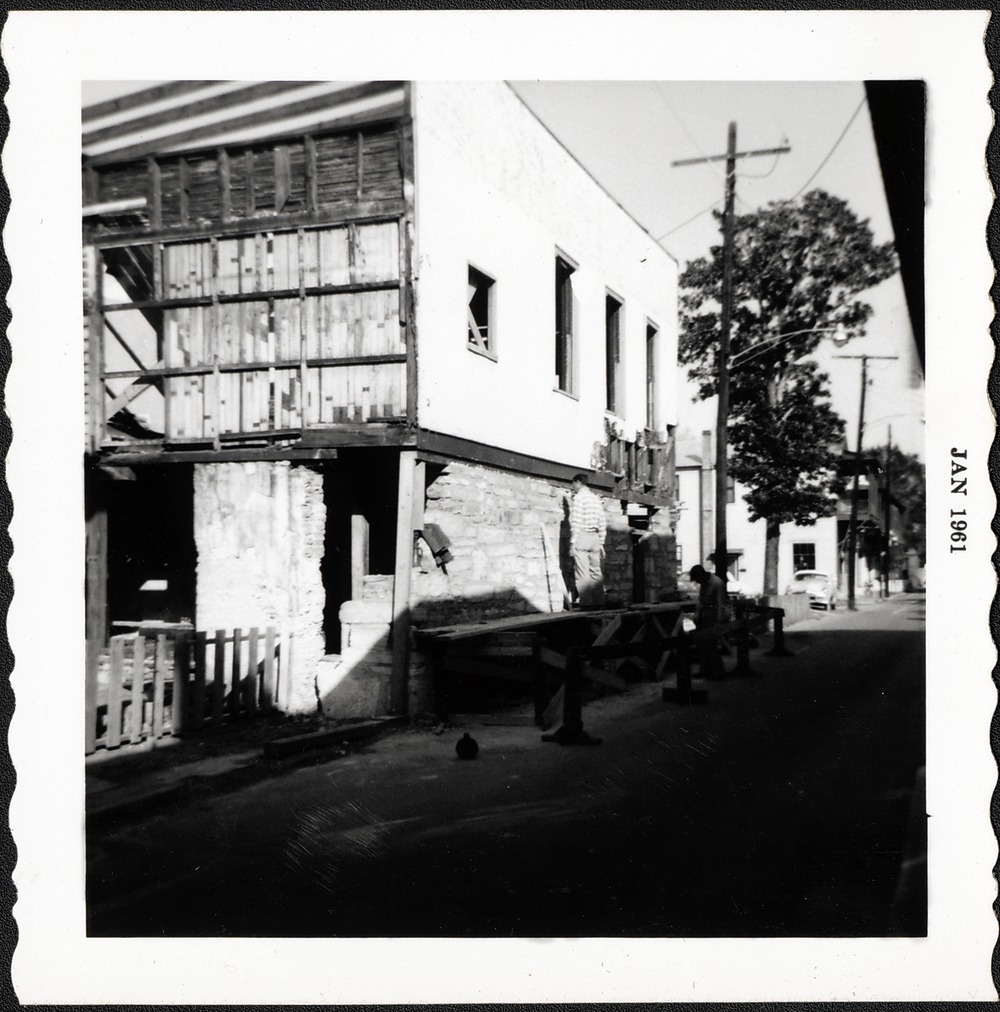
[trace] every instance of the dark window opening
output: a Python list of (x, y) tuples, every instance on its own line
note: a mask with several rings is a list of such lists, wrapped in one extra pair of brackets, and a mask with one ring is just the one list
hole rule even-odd
[(613, 414), (623, 415), (621, 327), (622, 303), (609, 294), (606, 298), (606, 409)]
[(654, 326), (647, 323), (646, 332), (646, 427), (655, 430), (658, 426), (657, 400), (658, 396), (656, 366), (656, 359), (658, 339), (658, 329)]
[(556, 388), (562, 392), (574, 393), (573, 287), (571, 278), (575, 268), (561, 257), (557, 257), (555, 271), (555, 366)]
[(468, 272), (468, 348), (495, 357), (495, 347), (493, 313), (493, 295), (494, 279), (469, 265)]
[(816, 555), (814, 543), (793, 543), (793, 571), (806, 570), (815, 570), (816, 566)]

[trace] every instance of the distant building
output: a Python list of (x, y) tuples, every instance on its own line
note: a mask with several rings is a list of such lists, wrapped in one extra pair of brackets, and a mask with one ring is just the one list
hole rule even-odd
[(83, 144), (89, 685), (111, 631), (142, 621), (188, 619), (200, 631), (277, 627), (282, 638), (281, 708), (353, 716), (420, 709), (428, 688), (411, 659), (410, 626), (562, 609), (566, 562), (563, 500), (575, 471), (590, 472), (608, 512), (607, 587), (610, 601), (652, 600), (675, 586), (673, 428), (676, 423), (676, 264), (501, 83), (176, 83), (152, 88), (83, 109)]
[[(715, 503), (714, 433), (707, 431), (700, 440), (680, 439), (677, 443), (678, 518), (676, 527), (679, 572), (686, 572), (696, 563), (714, 567)], [(838, 469), (845, 486), (834, 516), (820, 518), (811, 526), (782, 524), (778, 558), (778, 592), (785, 590), (797, 570), (816, 570), (836, 575), (842, 599), (847, 593), (847, 568), (854, 454), (842, 448)], [(893, 496), (890, 503), (891, 517), (888, 546), (885, 529), (886, 494), (883, 469), (875, 455), (865, 454), (859, 480), (857, 526), (858, 535), (855, 580), (856, 593), (862, 594), (869, 585), (877, 592), (886, 550), (890, 553), (891, 590), (900, 590), (905, 579), (905, 558), (897, 547), (902, 532), (901, 505)], [(751, 522), (745, 501), (746, 487), (732, 480), (727, 513), (728, 575), (746, 594), (757, 595), (763, 591), (765, 556), (765, 530), (763, 521)]]

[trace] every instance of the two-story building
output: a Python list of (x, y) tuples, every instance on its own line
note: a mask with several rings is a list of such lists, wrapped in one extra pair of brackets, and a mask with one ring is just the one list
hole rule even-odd
[[(870, 587), (876, 592), (888, 557), (891, 589), (901, 590), (905, 581), (899, 567), (905, 562), (901, 553), (892, 554), (892, 546), (902, 534), (901, 503), (887, 491), (884, 471), (876, 454), (864, 452), (858, 474), (855, 586), (858, 594)], [(815, 570), (835, 575), (842, 600), (846, 596), (852, 490), (856, 453), (840, 447), (837, 470), (843, 486), (834, 515), (818, 518), (813, 525), (782, 524), (778, 553), (778, 589), (783, 592), (797, 570)], [(698, 439), (677, 439), (676, 472), (678, 499), (676, 530), (679, 573), (698, 563), (714, 567), (715, 494), (714, 434), (708, 430)], [(765, 534), (763, 521), (751, 522), (744, 497), (747, 488), (730, 478), (726, 523), (729, 578), (741, 592), (755, 596), (762, 592), (765, 562)], [(888, 531), (886, 527), (886, 510), (891, 510)]]
[(114, 623), (186, 619), (202, 630), (275, 626), (282, 631), (282, 708), (352, 716), (422, 709), (426, 686), (412, 657), (411, 626), (559, 610), (572, 590), (566, 545), (566, 495), (574, 472), (587, 471), (605, 502), (609, 528), (605, 571), (609, 601), (654, 600), (675, 585), (673, 430), (676, 420), (676, 264), (501, 82), (174, 82), (144, 88), (83, 109), (83, 148), (89, 685)]

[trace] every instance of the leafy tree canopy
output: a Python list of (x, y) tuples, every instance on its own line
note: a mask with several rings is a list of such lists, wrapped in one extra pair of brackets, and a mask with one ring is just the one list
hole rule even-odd
[[(794, 201), (783, 201), (735, 218), (730, 346), (730, 416), (731, 474), (751, 489), (747, 499), (752, 519), (808, 524), (835, 511), (837, 494), (836, 461), (844, 425), (829, 402), (828, 378), (808, 356), (825, 336), (834, 336), (839, 344), (863, 335), (873, 309), (857, 296), (895, 273), (896, 263), (891, 244), (875, 245), (869, 223), (858, 219), (843, 200), (817, 189)], [(712, 248), (709, 256), (692, 261), (681, 275), (681, 338), (678, 356), (704, 399), (717, 393), (717, 350), (719, 346), (723, 250), (721, 245)]]
[[(922, 564), (926, 556), (926, 480), (924, 463), (914, 455), (903, 452), (897, 446), (891, 446), (889, 461), (889, 481), (892, 495), (904, 508), (903, 520), (902, 545), (904, 551), (912, 548), (916, 551)], [(887, 446), (881, 446), (872, 451), (885, 466)]]

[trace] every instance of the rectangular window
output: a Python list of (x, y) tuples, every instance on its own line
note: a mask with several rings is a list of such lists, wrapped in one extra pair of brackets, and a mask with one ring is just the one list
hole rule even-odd
[(815, 543), (793, 543), (793, 571), (806, 570), (815, 570), (816, 566)]
[(572, 277), (575, 267), (567, 260), (562, 257), (557, 257), (555, 267), (555, 371), (556, 389), (568, 393), (574, 393), (574, 346), (573, 323), (573, 294)]
[(726, 488), (726, 502), (730, 504), (735, 502), (735, 479), (732, 477), (727, 475)]
[(610, 295), (606, 295), (606, 409), (611, 413), (619, 416), (623, 414), (621, 330), (622, 302)]
[(656, 362), (658, 338), (658, 330), (655, 325), (647, 322), (646, 333), (646, 425), (648, 429), (654, 430), (658, 428)]
[(469, 349), (486, 355), (492, 358), (496, 358), (495, 341), (495, 328), (493, 298), (494, 279), (470, 265), (468, 269), (468, 312), (467, 316)]

